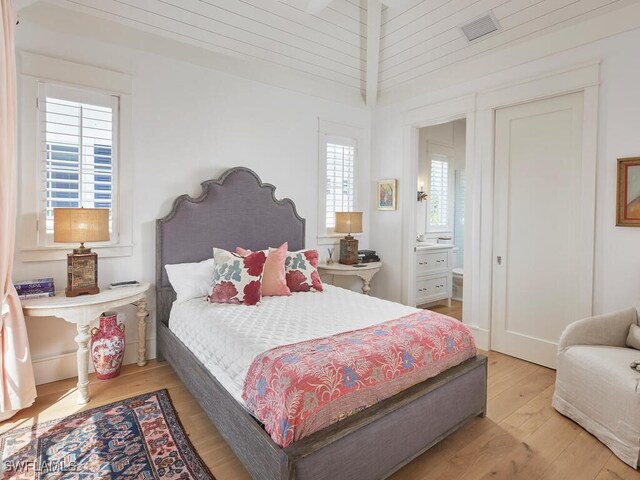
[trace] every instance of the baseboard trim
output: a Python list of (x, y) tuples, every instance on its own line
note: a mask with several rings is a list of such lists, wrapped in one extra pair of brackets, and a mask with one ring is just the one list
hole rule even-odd
[[(32, 361), (36, 385), (39, 385), (77, 376), (77, 365), (76, 352), (70, 352), (62, 354), (55, 355)], [(137, 359), (138, 341), (133, 341), (125, 343), (125, 352), (123, 361), (123, 365), (137, 363)], [(152, 359), (156, 357), (156, 336), (147, 339), (147, 359)], [(89, 373), (94, 372), (93, 366), (91, 360), (89, 360)]]
[(473, 334), (474, 338), (477, 348), (487, 351), (490, 349), (490, 335), (489, 330), (480, 327), (476, 325), (467, 325)]

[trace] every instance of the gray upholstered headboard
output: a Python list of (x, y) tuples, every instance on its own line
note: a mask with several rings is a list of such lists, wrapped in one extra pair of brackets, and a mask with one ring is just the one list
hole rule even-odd
[(175, 299), (175, 293), (168, 280), (164, 265), (169, 264), (196, 262), (212, 257), (212, 247), (234, 251), (237, 246), (254, 250), (276, 247), (287, 240), (291, 251), (305, 248), (305, 220), (298, 215), (295, 204), (289, 199), (276, 200), (273, 185), (263, 183), (255, 172), (242, 166), (227, 170), (219, 179), (202, 182), (203, 194), (196, 199), (185, 194), (175, 199), (170, 214), (156, 221), (156, 314), (158, 320), (167, 324), (172, 303)]

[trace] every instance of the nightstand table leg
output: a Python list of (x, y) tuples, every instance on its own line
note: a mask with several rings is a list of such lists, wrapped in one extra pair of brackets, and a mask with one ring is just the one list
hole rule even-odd
[(137, 307), (138, 309), (136, 315), (138, 318), (138, 360), (137, 365), (142, 366), (146, 365), (146, 318), (149, 313), (146, 307), (146, 300), (144, 298), (137, 302)]
[(368, 295), (369, 295), (370, 289), (370, 279), (366, 278), (362, 278), (363, 283), (362, 290), (363, 294)]
[(77, 336), (74, 338), (78, 346), (77, 354), (78, 381), (77, 386), (78, 390), (77, 403), (82, 405), (88, 403), (90, 398), (89, 387), (88, 370), (89, 354), (88, 343), (90, 339), (89, 330), (90, 326), (89, 324), (83, 325), (77, 324)]

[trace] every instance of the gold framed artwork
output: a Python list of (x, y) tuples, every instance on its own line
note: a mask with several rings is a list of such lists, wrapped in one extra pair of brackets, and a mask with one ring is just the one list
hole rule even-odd
[(627, 226), (640, 227), (640, 157), (618, 159), (618, 173), (617, 177), (618, 181), (617, 192), (617, 226)]
[(397, 206), (397, 179), (386, 179), (377, 181), (378, 188), (377, 189), (377, 210), (396, 210)]

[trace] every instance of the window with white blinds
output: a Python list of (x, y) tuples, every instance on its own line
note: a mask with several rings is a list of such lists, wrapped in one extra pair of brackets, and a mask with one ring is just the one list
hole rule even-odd
[(48, 239), (53, 232), (53, 209), (60, 207), (108, 208), (110, 212), (111, 241), (115, 241), (117, 220), (116, 216), (117, 140), (118, 97), (69, 87), (40, 83), (39, 88), (38, 104), (39, 118), (39, 157), (41, 162), (40, 189), (40, 232)]
[(356, 140), (352, 139), (326, 136), (325, 199), (325, 225), (328, 232), (335, 227), (335, 212), (354, 211)]
[(439, 228), (449, 227), (449, 160), (446, 155), (436, 154), (431, 155), (430, 184), (430, 189), (429, 196), (430, 200), (429, 211), (429, 226)]

